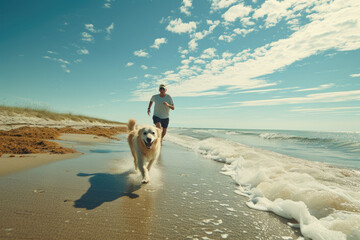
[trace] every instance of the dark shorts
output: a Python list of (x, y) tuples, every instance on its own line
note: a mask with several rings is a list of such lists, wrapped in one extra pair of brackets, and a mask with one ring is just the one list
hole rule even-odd
[(156, 126), (156, 123), (160, 122), (162, 127), (163, 128), (167, 128), (169, 123), (169, 118), (163, 119), (160, 118), (156, 116), (153, 116), (153, 121)]

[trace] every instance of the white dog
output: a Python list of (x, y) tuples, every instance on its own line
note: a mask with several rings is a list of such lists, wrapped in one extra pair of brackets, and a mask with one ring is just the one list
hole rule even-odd
[(129, 133), (127, 137), (130, 149), (134, 159), (135, 169), (136, 171), (138, 166), (143, 178), (142, 183), (147, 183), (150, 181), (149, 176), (149, 171), (152, 165), (159, 157), (161, 149), (161, 136), (162, 130), (154, 126), (146, 125), (136, 126), (136, 120), (130, 119), (128, 123), (128, 127)]

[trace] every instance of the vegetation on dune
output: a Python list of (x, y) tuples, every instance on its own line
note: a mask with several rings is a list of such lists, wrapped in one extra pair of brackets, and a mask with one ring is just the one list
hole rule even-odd
[(113, 121), (106, 120), (97, 118), (80, 115), (76, 115), (69, 113), (58, 113), (47, 110), (46, 109), (30, 107), (16, 107), (0, 105), (0, 114), (5, 114), (9, 116), (20, 115), (22, 115), (28, 117), (36, 117), (40, 118), (53, 120), (57, 121), (66, 120), (80, 121), (97, 122), (108, 124), (124, 124), (124, 123)]

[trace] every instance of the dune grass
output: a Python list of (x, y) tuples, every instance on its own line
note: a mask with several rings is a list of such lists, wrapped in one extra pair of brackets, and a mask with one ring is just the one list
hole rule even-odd
[(75, 115), (71, 113), (58, 113), (45, 109), (41, 108), (27, 107), (16, 107), (10, 106), (0, 105), (0, 114), (4, 114), (10, 116), (17, 115), (21, 115), (31, 117), (36, 117), (40, 118), (53, 120), (57, 121), (66, 120), (71, 120), (81, 122), (79, 121), (97, 122), (109, 124), (124, 124), (124, 123), (102, 119), (87, 116), (79, 115)]

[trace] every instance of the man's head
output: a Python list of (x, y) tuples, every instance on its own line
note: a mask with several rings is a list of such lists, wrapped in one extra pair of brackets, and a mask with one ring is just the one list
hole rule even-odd
[(167, 85), (161, 84), (159, 87), (159, 92), (161, 93), (165, 93), (167, 91), (166, 86)]

